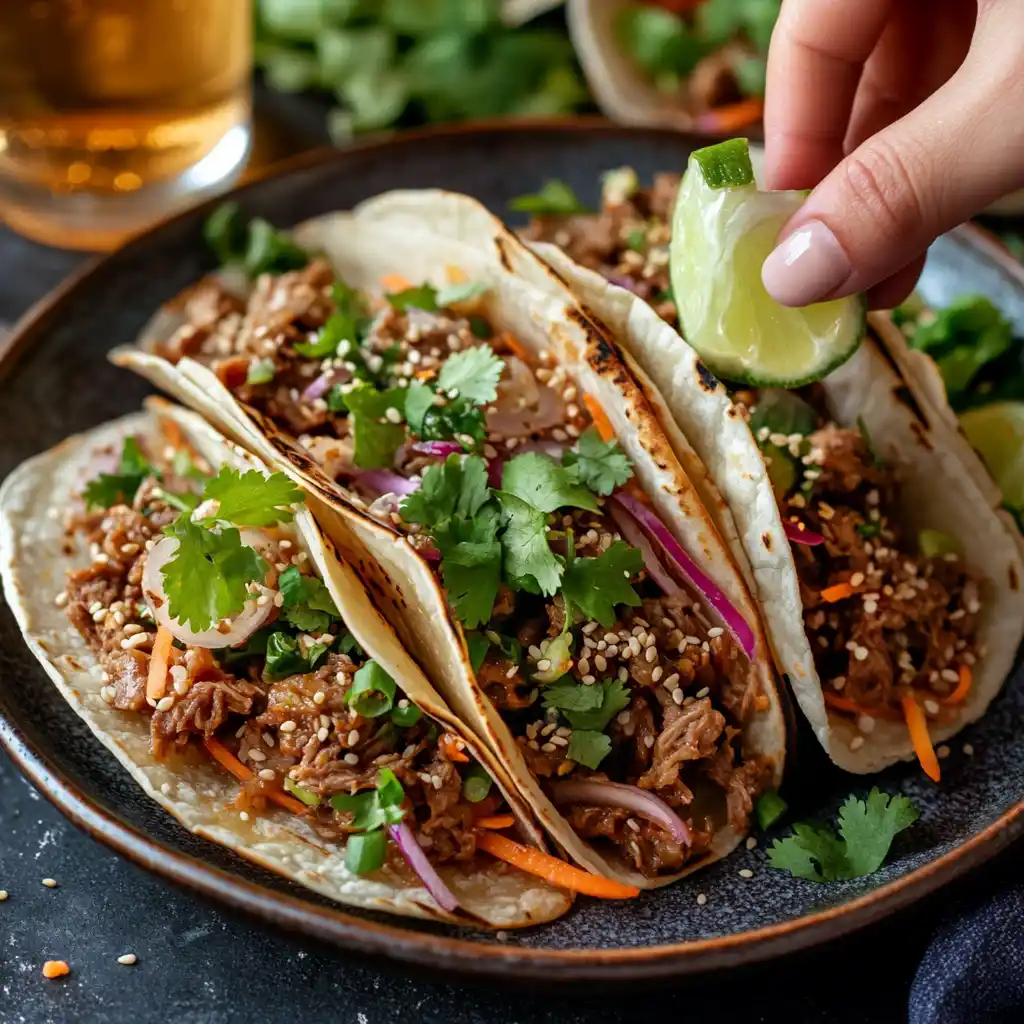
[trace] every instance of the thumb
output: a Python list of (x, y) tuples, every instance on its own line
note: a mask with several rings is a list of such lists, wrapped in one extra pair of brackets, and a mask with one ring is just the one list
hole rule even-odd
[(951, 80), (911, 113), (864, 142), (835, 168), (820, 184), (780, 234), (780, 242), (762, 266), (762, 279), (767, 292), (784, 305), (797, 306), (866, 291), (915, 261), (935, 238), (987, 206), (990, 202), (1024, 184), (1024, 124), (1017, 113), (1024, 104), (1024, 71), (1011, 65), (1001, 72), (972, 55)]

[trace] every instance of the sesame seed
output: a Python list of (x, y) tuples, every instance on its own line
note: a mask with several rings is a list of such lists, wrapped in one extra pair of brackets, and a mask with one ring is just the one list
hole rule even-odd
[(926, 712), (931, 715), (937, 715), (940, 709), (939, 705), (935, 700), (928, 699), (923, 702)]
[(707, 632), (708, 638), (715, 638), (722, 635), (724, 631), (722, 627), (711, 627)]
[(509, 679), (514, 678), (518, 671), (518, 666), (512, 665), (505, 673), (505, 677)]
[(247, 755), (250, 760), (257, 762), (261, 762), (266, 760), (266, 754), (260, 750), (255, 748), (250, 748)]
[(973, 745), (969, 743), (965, 743), (962, 748), (963, 754), (968, 757), (973, 756), (974, 752)]
[(359, 743), (360, 735), (359, 730), (356, 729), (352, 729), (347, 736), (347, 742), (349, 746), (354, 746)]
[(537, 662), (537, 669), (542, 672), (550, 671), (551, 667), (551, 663), (550, 659), (544, 658)]
[(288, 720), (280, 726), (281, 732), (290, 733), (295, 731), (297, 727), (297, 723), (293, 720)]
[(396, 407), (388, 407), (385, 412), (385, 417), (390, 423), (397, 424), (402, 422), (402, 415)]
[(596, 651), (604, 651), (607, 649), (608, 645), (606, 641), (602, 639), (596, 643)]
[(357, 765), (359, 762), (359, 758), (357, 754), (351, 752), (344, 755), (343, 759), (347, 764), (352, 765)]
[(658, 654), (655, 648), (650, 647), (646, 649), (645, 659), (649, 664), (654, 662), (658, 659)]
[(697, 905), (704, 906), (707, 902), (707, 897), (705, 893), (701, 893), (697, 895), (696, 900)]
[(244, 822), (248, 822), (250, 819), (248, 812), (242, 810), (239, 814), (239, 818)]
[(699, 646), (701, 642), (699, 637), (691, 635), (686, 635), (684, 638), (686, 644), (688, 645)]
[(678, 672), (674, 672), (663, 680), (663, 686), (667, 689), (671, 690), (675, 689), (680, 677)]
[(604, 641), (608, 644), (614, 644), (618, 642), (619, 638), (618, 634), (612, 632), (608, 632), (603, 636)]
[(152, 636), (147, 632), (142, 632), (126, 638), (121, 641), (120, 647), (125, 650), (137, 648), (152, 640)]
[(4, 901), (8, 898), (8, 894), (7, 890), (0, 890), (0, 902)]
[(58, 884), (56, 880), (52, 878), (46, 877), (41, 880), (42, 886), (49, 888), (56, 888)]
[(156, 705), (156, 710), (160, 712), (164, 712), (169, 710), (173, 707), (174, 701), (173, 697), (169, 696), (165, 696), (158, 701)]
[(866, 734), (870, 734), (875, 729), (875, 718), (866, 714), (861, 714), (857, 719), (857, 727), (859, 731)]
[(618, 657), (619, 653), (619, 649), (617, 645), (611, 644), (606, 649), (605, 653), (608, 658), (614, 658)]
[(258, 774), (259, 778), (265, 781), (272, 781), (275, 777), (275, 771), (269, 768), (259, 770)]
[(859, 735), (854, 737), (849, 744), (851, 751), (856, 751), (863, 747), (865, 743), (864, 736)]
[(663, 674), (663, 670), (661, 666), (656, 666), (652, 672), (651, 678), (653, 682), (658, 682), (661, 678)]
[(535, 661), (539, 660), (543, 657), (543, 653), (537, 645), (530, 645), (528, 648), (528, 656)]
[(740, 869), (738, 873), (740, 877), (746, 879), (750, 879), (754, 877), (754, 872), (749, 869)]
[(586, 656), (579, 659), (578, 665), (580, 673), (584, 675), (590, 673), (590, 661)]
[(640, 825), (634, 818), (630, 818), (626, 820), (626, 824), (633, 832), (638, 833), (640, 830)]
[(862, 572), (856, 572), (851, 575), (849, 582), (851, 586), (855, 587), (861, 585), (864, 581), (865, 577)]
[(329, 728), (321, 726), (317, 732), (317, 739), (322, 743), (326, 741), (329, 735)]
[(599, 672), (604, 672), (607, 668), (607, 661), (605, 657), (599, 654), (594, 657), (594, 664)]
[(682, 704), (685, 696), (683, 690), (680, 688), (676, 688), (672, 693), (672, 698), (674, 702), (678, 705)]
[(319, 726), (330, 729), (332, 722), (330, 717), (324, 714), (319, 714)]
[(592, 674), (587, 674), (583, 676), (581, 681), (586, 685), (593, 685), (596, 681), (596, 677)]
[(754, 850), (757, 846), (757, 839), (753, 836), (749, 836), (746, 841), (746, 850)]
[(131, 636), (144, 631), (144, 628), (140, 625), (133, 623), (124, 626), (123, 631), (126, 636)]
[(641, 641), (646, 648), (652, 648), (656, 643), (656, 636), (652, 633), (648, 633)]
[(64, 590), (56, 595), (55, 599), (55, 603), (58, 607), (62, 607), (66, 605), (68, 601), (68, 595)]
[(706, 686), (697, 691), (696, 696), (699, 700), (709, 695), (710, 690), (709, 687)]
[(621, 712), (616, 716), (617, 722), (622, 725), (626, 725), (630, 719), (630, 712), (625, 710)]
[(869, 653), (866, 647), (858, 646), (853, 651), (854, 658), (858, 661), (863, 661), (867, 659)]
[(585, 634), (589, 634), (598, 628), (599, 624), (595, 621), (591, 621), (582, 626), (582, 632)]
[(314, 704), (318, 705), (322, 705), (326, 699), (326, 695), (324, 691), (316, 691), (313, 696), (313, 700)]
[(137, 957), (134, 953), (122, 954), (117, 959), (117, 963), (121, 965), (128, 966), (135, 965), (137, 962)]
[(951, 752), (949, 746), (943, 744), (936, 748), (936, 755), (941, 759), (947, 759)]
[(624, 667), (620, 667), (617, 674), (620, 682), (625, 683), (628, 681), (629, 675), (628, 670)]

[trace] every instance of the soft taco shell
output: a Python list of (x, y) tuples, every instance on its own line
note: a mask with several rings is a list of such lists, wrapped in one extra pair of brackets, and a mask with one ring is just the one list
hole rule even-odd
[[(536, 924), (559, 917), (572, 903), (568, 894), (496, 861), (474, 874), (443, 866), (439, 871), (466, 913), (450, 914), (441, 909), (413, 874), (400, 875), (387, 867), (371, 877), (354, 875), (345, 868), (343, 849), (324, 840), (302, 819), (273, 807), (243, 823), (234, 806), (239, 784), (196, 751), (159, 762), (152, 757), (148, 719), (112, 708), (101, 698), (101, 671), (94, 654), (52, 599), (63, 588), (66, 570), (81, 565), (81, 557), (62, 552), (64, 515), (87, 480), (97, 472), (97, 462), (131, 434), (157, 433), (157, 415), (174, 420), (190, 443), (211, 465), (264, 470), (251, 456), (228, 443), (196, 414), (153, 399), (150, 409), (96, 428), (26, 462), (9, 477), (0, 491), (0, 568), (6, 597), (30, 648), (70, 705), (148, 795), (191, 831), (342, 904), (400, 915), (505, 928)], [(503, 768), (450, 711), (373, 606), (353, 570), (332, 553), (307, 509), (300, 509), (294, 521), (298, 538), (316, 565), (348, 627), (361, 646), (391, 674), (414, 703), (465, 740), (473, 755), (490, 771), (516, 815), (526, 841), (542, 845), (542, 837)]]

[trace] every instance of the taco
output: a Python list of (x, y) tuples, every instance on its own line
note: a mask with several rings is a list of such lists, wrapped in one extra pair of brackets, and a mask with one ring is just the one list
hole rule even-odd
[(730, 509), (751, 565), (778, 663), (820, 740), (835, 762), (850, 771), (869, 772), (916, 754), (932, 778), (940, 775), (933, 747), (982, 715), (1006, 678), (1024, 629), (1020, 558), (1009, 530), (997, 513), (998, 493), (978, 485), (983, 475), (931, 406), (918, 402), (924, 388), (903, 375), (910, 364), (885, 319), (872, 318), (868, 339), (848, 362), (817, 384), (794, 391), (725, 388), (676, 332), (676, 309), (668, 278), (669, 227), (679, 176), (657, 175), (651, 189), (642, 189), (629, 168), (607, 174), (600, 213), (536, 217), (523, 234), (595, 315), (606, 321), (630, 356), (658, 386), (674, 419), (703, 461)]
[(287, 244), (323, 255), (300, 269), (261, 275), (247, 294), (228, 292), (224, 279), (204, 281), (152, 324), (140, 347), (114, 356), (189, 402), (263, 457), (295, 474), (312, 493), (316, 517), (358, 570), (455, 711), (496, 750), (544, 825), (571, 857), (587, 869), (638, 887), (662, 884), (729, 852), (748, 829), (754, 803), (781, 780), (786, 732), (762, 628), (740, 571), (639, 386), (623, 368), (614, 346), (585, 316), (556, 277), (537, 288), (509, 270), (510, 252), (523, 246), (472, 199), (438, 193), (402, 194), (299, 226)]
[(543, 852), (542, 834), (502, 767), (451, 712), (372, 606), (353, 570), (332, 554), (289, 478), (267, 472), (248, 454), (230, 445), (195, 414), (163, 403), (96, 429), (29, 461), (11, 475), (0, 493), (1, 548), (4, 591), (30, 647), (73, 708), (145, 791), (190, 830), (343, 904), (409, 916), (506, 928), (548, 921), (569, 909), (569, 894), (484, 852), (484, 843), (515, 831), (539, 861), (581, 875)]

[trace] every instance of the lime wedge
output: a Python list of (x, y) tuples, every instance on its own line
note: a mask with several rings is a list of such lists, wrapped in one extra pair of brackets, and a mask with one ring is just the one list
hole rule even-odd
[(866, 329), (866, 302), (861, 295), (796, 309), (784, 307), (769, 296), (761, 283), (761, 268), (783, 226), (807, 197), (804, 192), (761, 192), (756, 188), (746, 139), (734, 139), (692, 153), (673, 215), (670, 255), (671, 280), (682, 332), (710, 369), (724, 379), (762, 386), (794, 387), (820, 379), (847, 360), (859, 346)]
[(960, 418), (960, 424), (970, 443), (981, 455), (995, 481), (1002, 491), (1005, 503), (1013, 509), (1024, 509), (1024, 402), (1007, 401), (984, 406), (964, 413)]

